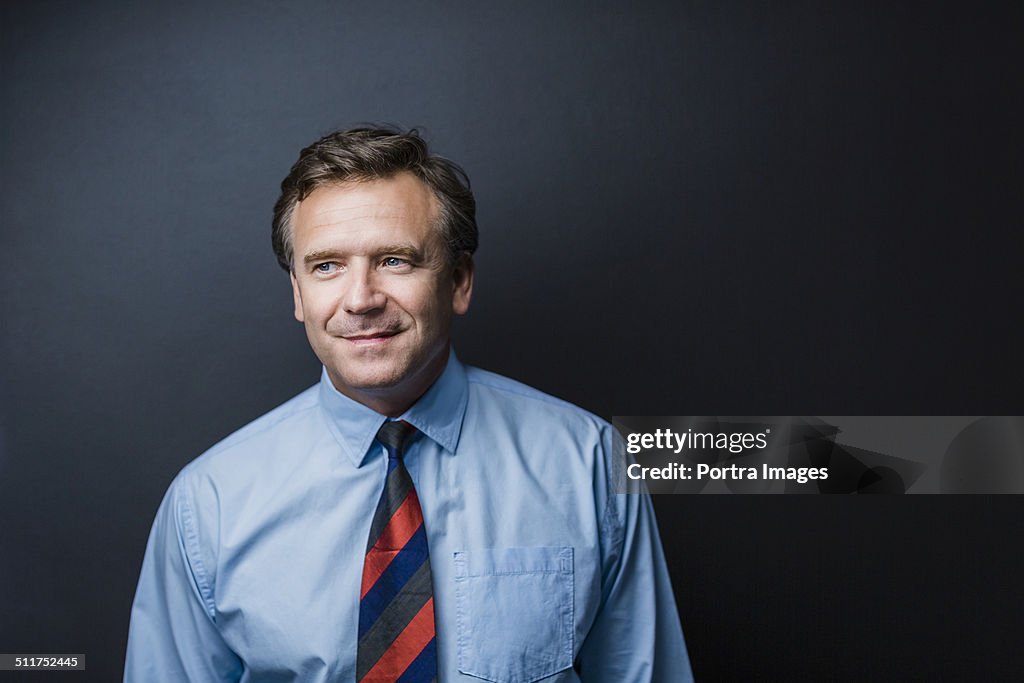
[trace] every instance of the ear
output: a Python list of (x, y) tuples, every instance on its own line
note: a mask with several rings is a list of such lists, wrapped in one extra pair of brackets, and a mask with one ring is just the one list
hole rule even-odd
[(289, 274), (293, 292), (294, 308), (294, 315), (297, 321), (304, 322), (304, 316), (300, 289), (295, 276), (294, 271)]
[(475, 266), (471, 255), (464, 251), (459, 257), (452, 271), (453, 283), (453, 289), (452, 310), (457, 315), (463, 315), (468, 311), (472, 295)]

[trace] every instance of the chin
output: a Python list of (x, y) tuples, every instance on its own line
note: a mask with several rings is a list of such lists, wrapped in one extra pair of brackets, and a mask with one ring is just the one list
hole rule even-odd
[[(399, 384), (406, 375), (397, 368), (389, 367), (374, 369), (368, 368), (363, 371), (351, 371), (335, 373), (344, 383), (344, 384), (357, 390), (368, 391), (391, 388)], [(351, 369), (351, 364), (347, 365)]]

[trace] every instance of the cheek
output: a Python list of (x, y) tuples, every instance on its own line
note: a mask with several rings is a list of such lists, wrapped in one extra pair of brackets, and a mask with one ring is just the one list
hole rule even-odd
[(415, 316), (421, 319), (421, 323), (426, 326), (436, 326), (443, 323), (450, 315), (451, 301), (447, 300), (434, 288), (424, 291), (420, 291), (407, 310)]
[(434, 288), (422, 282), (411, 280), (393, 284), (386, 292), (391, 303), (414, 317), (427, 313), (435, 307), (436, 295)]
[(337, 298), (327, 287), (307, 287), (302, 296), (302, 304), (303, 310), (308, 322), (314, 322), (323, 321), (331, 317), (336, 307)]

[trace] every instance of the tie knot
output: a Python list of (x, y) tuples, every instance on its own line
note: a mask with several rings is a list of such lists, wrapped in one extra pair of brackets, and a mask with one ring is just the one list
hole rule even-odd
[(402, 456), (411, 439), (416, 432), (416, 428), (407, 422), (403, 421), (387, 421), (381, 426), (376, 435), (377, 440), (384, 445), (398, 457)]

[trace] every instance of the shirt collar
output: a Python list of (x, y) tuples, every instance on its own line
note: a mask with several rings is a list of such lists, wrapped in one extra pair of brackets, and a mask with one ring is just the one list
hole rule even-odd
[[(408, 422), (453, 455), (458, 444), (468, 398), (468, 387), (465, 369), (451, 349), (444, 371), (426, 393), (399, 418)], [(386, 417), (342, 394), (335, 388), (324, 367), (319, 386), (320, 404), (326, 415), (329, 428), (343, 449), (357, 467), (363, 464), (376, 434)]]

